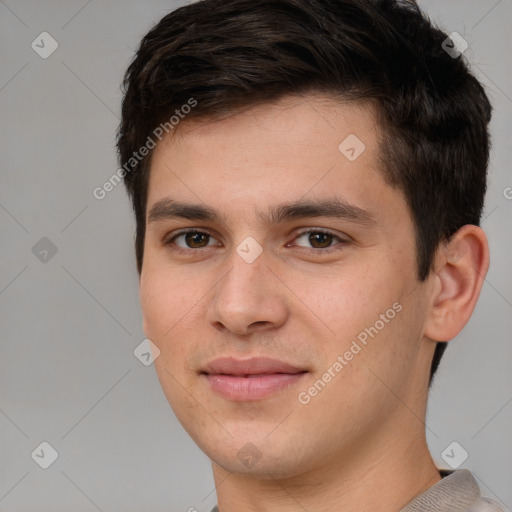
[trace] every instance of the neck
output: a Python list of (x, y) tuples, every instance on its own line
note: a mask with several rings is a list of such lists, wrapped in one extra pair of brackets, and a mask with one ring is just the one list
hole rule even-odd
[[(376, 510), (383, 512), (398, 512), (416, 496), (439, 481), (441, 477), (431, 457), (426, 443), (424, 426), (417, 418), (411, 419), (410, 414), (407, 422), (401, 417), (379, 428), (379, 432), (351, 447), (350, 453), (336, 454), (322, 465), (285, 479), (274, 479), (269, 475), (269, 479), (254, 479), (251, 475), (231, 473), (213, 462), (213, 471), (217, 494), (219, 512), (237, 512), (241, 510), (249, 512), (288, 512), (291, 508), (311, 512), (372, 512)], [(416, 428), (411, 428), (414, 421)]]

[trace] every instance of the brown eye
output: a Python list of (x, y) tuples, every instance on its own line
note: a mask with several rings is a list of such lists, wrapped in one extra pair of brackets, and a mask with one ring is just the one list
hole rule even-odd
[(311, 232), (308, 236), (308, 240), (312, 247), (317, 248), (325, 248), (329, 247), (332, 243), (334, 238), (332, 234), (321, 232)]
[(310, 230), (303, 232), (297, 236), (296, 241), (297, 245), (300, 246), (311, 249), (328, 249), (336, 243), (342, 241), (339, 237), (331, 233), (325, 231), (315, 230)]
[(350, 238), (340, 236), (332, 232), (321, 229), (309, 229), (301, 232), (296, 236), (294, 246), (301, 248), (301, 251), (316, 255), (324, 255), (336, 251), (342, 250), (350, 244)]
[(215, 245), (219, 245), (213, 236), (205, 232), (194, 230), (189, 230), (187, 231), (183, 231), (164, 240), (164, 245), (172, 247), (175, 246), (181, 250), (199, 249)]
[(194, 232), (190, 232), (185, 234), (185, 242), (189, 248), (199, 248), (207, 246), (209, 241), (209, 235), (205, 233)]

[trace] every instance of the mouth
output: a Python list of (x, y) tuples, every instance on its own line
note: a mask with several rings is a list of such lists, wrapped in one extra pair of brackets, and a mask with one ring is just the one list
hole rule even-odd
[(217, 359), (207, 364), (201, 375), (207, 382), (211, 390), (228, 400), (241, 402), (259, 400), (270, 397), (297, 383), (309, 371), (279, 360), (260, 357), (243, 360), (232, 358), (223, 358)]

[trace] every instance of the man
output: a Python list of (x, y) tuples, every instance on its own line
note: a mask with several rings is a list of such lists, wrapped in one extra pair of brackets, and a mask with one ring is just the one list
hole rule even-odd
[(436, 468), (425, 441), (425, 419), (428, 389), (448, 340), (459, 334), (473, 312), (489, 264), (488, 245), (479, 223), (485, 193), (491, 107), (484, 91), (456, 50), (456, 44), (427, 20), (414, 3), (404, 1), (332, 0), (207, 0), (182, 7), (162, 19), (145, 37), (127, 73), (118, 145), (125, 180), (137, 220), (136, 249), (145, 333), (154, 345), (158, 377), (168, 401), (184, 428), (211, 460), (220, 512), (249, 511), (478, 511), (501, 510), (495, 503), (482, 497), (471, 472)]

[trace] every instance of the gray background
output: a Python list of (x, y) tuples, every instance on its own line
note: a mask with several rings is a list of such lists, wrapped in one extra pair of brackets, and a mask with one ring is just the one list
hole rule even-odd
[[(172, 1), (0, 1), (0, 93), (2, 186), (0, 190), (1, 253), (0, 296), (1, 340), (0, 375), (0, 512), (185, 511), (190, 507), (206, 512), (216, 502), (209, 460), (197, 449), (176, 420), (161, 391), (153, 367), (141, 364), (132, 351), (143, 340), (133, 248), (134, 223), (123, 187), (119, 185), (100, 202), (91, 193), (117, 170), (114, 139), (119, 114), (121, 77), (142, 35), (161, 17), (179, 4)], [(448, 32), (457, 31), (470, 42), (465, 54), (488, 91), (495, 108), (492, 130), (494, 144), (484, 224), (491, 246), (491, 266), (475, 314), (459, 337), (450, 343), (431, 394), (427, 422), (428, 442), (437, 464), (447, 468), (440, 454), (454, 440), (470, 454), (462, 466), (472, 469), (484, 493), (512, 510), (512, 369), (512, 293), (510, 263), (512, 244), (510, 186), (512, 97), (511, 48), (512, 1), (421, 1), (422, 7)], [(31, 453), (44, 440), (59, 452), (59, 458), (45, 471), (32, 460)], [(60, 46), (48, 59), (42, 59), (30, 46), (42, 31), (48, 31)], [(58, 251), (44, 263), (31, 250), (42, 237), (50, 238)]]

